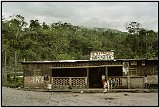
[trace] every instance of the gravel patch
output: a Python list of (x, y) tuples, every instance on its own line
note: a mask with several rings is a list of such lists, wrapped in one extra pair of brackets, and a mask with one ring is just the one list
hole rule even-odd
[(2, 87), (2, 106), (45, 106), (158, 106), (158, 93), (127, 93), (127, 94), (123, 92), (113, 93), (82, 93), (62, 92), (43, 92), (27, 91), (19, 90), (11, 88)]

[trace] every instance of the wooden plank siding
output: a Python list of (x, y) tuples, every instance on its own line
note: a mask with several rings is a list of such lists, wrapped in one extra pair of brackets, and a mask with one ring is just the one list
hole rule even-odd
[[(133, 60), (127, 60), (120, 60), (102, 61), (84, 61), (66, 62), (23, 62), (24, 74), (24, 87), (35, 88), (46, 88), (47, 84), (52, 84), (54, 87), (53, 77), (54, 69), (72, 69), (76, 68), (79, 69), (83, 68), (87, 70), (83, 72), (87, 73), (86, 74), (86, 76), (83, 76), (84, 80), (82, 81), (81, 81), (83, 86), (84, 83), (86, 85), (81, 88), (89, 88), (89, 74), (92, 74), (89, 72), (89, 68), (97, 68), (104, 67), (105, 69), (105, 74), (107, 70), (107, 67), (113, 67), (119, 66), (123, 67), (123, 62), (129, 62), (129, 72), (127, 77), (122, 76), (120, 77), (124, 77), (122, 82), (123, 82), (124, 86), (128, 85), (125, 83), (130, 83), (129, 81), (134, 79), (140, 82), (141, 82), (140, 86), (144, 85), (142, 83), (142, 77), (144, 77), (146, 75), (156, 75), (158, 74), (157, 69), (158, 65), (159, 67), (158, 60), (134, 60), (135, 61), (137, 61), (137, 65), (131, 65), (131, 61)], [(48, 81), (44, 81), (44, 74), (47, 73), (49, 77), (49, 79)], [(140, 78), (138, 79), (134, 78), (127, 80), (128, 76), (129, 76), (130, 77), (137, 77), (141, 76), (141, 80)], [(144, 62), (143, 62), (143, 66), (141, 61), (146, 61), (144, 66)], [(72, 80), (67, 80), (70, 83), (72, 83)], [(133, 71), (137, 71), (136, 72), (135, 74), (131, 74), (135, 72)], [(75, 82), (78, 82), (78, 80), (75, 80)], [(130, 81), (133, 82), (138, 83), (135, 81)], [(70, 79), (69, 77), (71, 76), (68, 76), (69, 79)], [(79, 72), (75, 73), (78, 74), (78, 73)], [(73, 86), (72, 84), (71, 86)], [(136, 87), (138, 87), (137, 85)]]

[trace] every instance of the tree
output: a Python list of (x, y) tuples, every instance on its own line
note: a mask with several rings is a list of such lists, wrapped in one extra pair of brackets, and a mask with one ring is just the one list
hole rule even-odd
[(128, 33), (132, 34), (136, 34), (140, 32), (139, 31), (141, 26), (141, 24), (137, 22), (130, 22), (130, 23), (125, 25), (125, 26), (128, 31)]
[(30, 20), (30, 24), (29, 27), (31, 31), (36, 31), (40, 29), (41, 27), (41, 26), (38, 20), (37, 19), (35, 20)]
[(126, 24), (129, 26), (126, 26), (126, 28), (128, 31), (129, 35), (127, 37), (125, 41), (125, 43), (128, 43), (126, 47), (130, 47), (131, 48), (134, 55), (134, 58), (155, 58), (155, 53), (152, 53), (156, 51), (154, 50), (153, 45), (154, 41), (158, 39), (157, 35), (154, 31), (145, 29), (140, 27), (141, 25), (140, 23), (134, 22), (129, 23), (131, 24)]
[[(158, 33), (152, 30), (148, 30), (141, 27), (141, 24), (136, 22), (132, 22), (126, 26), (128, 33), (110, 29), (102, 28), (88, 28), (79, 26), (75, 26), (69, 23), (65, 22), (55, 22), (49, 25), (44, 22), (42, 23), (38, 20), (30, 20), (29, 26), (26, 26), (27, 24), (23, 16), (19, 15), (10, 17), (7, 21), (3, 15), (2, 20), (2, 58), (4, 58), (5, 51), (7, 54), (7, 62), (10, 68), (14, 68), (14, 51), (17, 51), (19, 55), (19, 62), (25, 59), (30, 61), (37, 60), (51, 60), (74, 59), (89, 59), (90, 51), (102, 51), (115, 50), (115, 54), (117, 58), (136, 58), (134, 57), (143, 58), (154, 58), (158, 57)], [(2, 65), (4, 64), (4, 59), (2, 59)]]

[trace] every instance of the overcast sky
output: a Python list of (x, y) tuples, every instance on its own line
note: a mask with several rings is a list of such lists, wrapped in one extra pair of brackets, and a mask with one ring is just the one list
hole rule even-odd
[(89, 27), (100, 27), (116, 29), (123, 31), (125, 31), (125, 24), (131, 22), (131, 21), (135, 21), (141, 23), (143, 28), (151, 29), (157, 31), (158, 31), (158, 3), (156, 2), (3, 2), (2, 5), (2, 15), (4, 15), (7, 19), (10, 16), (19, 14), (25, 17), (25, 20), (29, 22), (29, 20), (34, 19), (38, 19), (41, 23), (43, 22), (50, 23), (54, 23), (59, 21), (71, 23), (73, 25), (79, 25)]

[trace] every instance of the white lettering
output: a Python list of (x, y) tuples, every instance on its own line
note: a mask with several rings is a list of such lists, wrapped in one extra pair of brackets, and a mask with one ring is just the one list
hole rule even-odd
[(114, 58), (114, 52), (91, 52), (90, 56), (90, 60), (113, 60)]
[(32, 77), (33, 79), (33, 83), (43, 83), (44, 81), (44, 76), (36, 76)]

